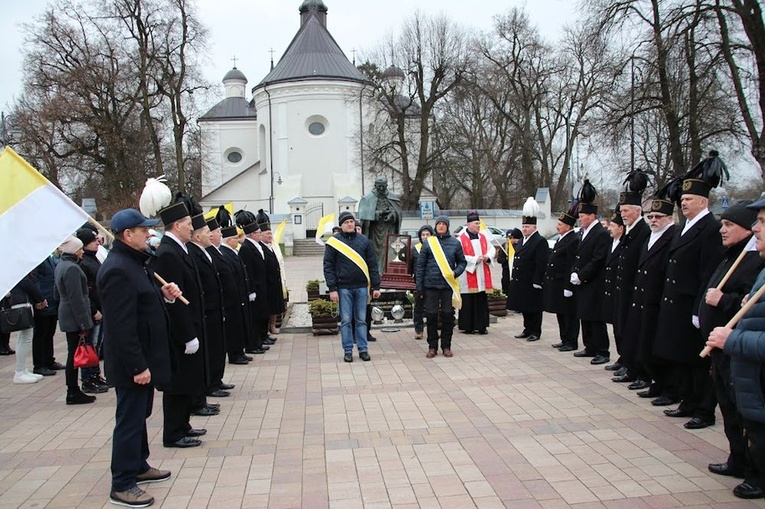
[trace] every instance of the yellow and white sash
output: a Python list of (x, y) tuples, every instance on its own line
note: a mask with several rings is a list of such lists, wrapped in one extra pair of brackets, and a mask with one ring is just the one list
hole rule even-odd
[(363, 272), (366, 277), (369, 294), (368, 300), (371, 300), (371, 280), (367, 263), (361, 255), (349, 246), (335, 237), (331, 237), (326, 241), (326, 245), (332, 247), (345, 256), (356, 265)]
[(442, 275), (451, 288), (453, 293), (452, 300), (452, 306), (457, 310), (461, 309), (462, 303), (458, 279), (456, 279), (443, 250), (436, 236), (432, 236), (427, 239), (429, 246), (433, 253), (434, 257)]

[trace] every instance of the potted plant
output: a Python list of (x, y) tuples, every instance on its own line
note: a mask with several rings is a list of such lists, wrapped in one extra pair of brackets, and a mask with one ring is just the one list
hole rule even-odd
[(507, 315), (507, 311), (506, 307), (507, 303), (507, 295), (497, 288), (487, 291), (487, 297), (489, 312), (492, 316), (503, 317)]
[(309, 313), (312, 319), (312, 333), (315, 335), (320, 335), (337, 334), (339, 331), (337, 317), (338, 319), (338, 304), (324, 299), (316, 299), (309, 302)]
[(309, 280), (306, 284), (307, 299), (309, 302), (320, 298), (319, 289), (320, 285), (324, 280)]

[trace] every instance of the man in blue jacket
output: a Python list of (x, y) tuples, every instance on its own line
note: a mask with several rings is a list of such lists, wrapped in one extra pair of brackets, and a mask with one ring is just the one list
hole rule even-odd
[[(730, 366), (736, 405), (742, 418), (742, 426), (749, 443), (749, 454), (760, 475), (760, 486), (765, 486), (765, 421), (765, 394), (762, 381), (762, 374), (765, 367), (765, 298), (760, 298), (738, 323), (735, 329), (727, 327), (716, 327), (710, 334), (706, 344), (711, 347), (722, 349), (730, 358)], [(765, 258), (765, 199), (760, 199), (747, 207), (758, 211), (757, 220), (751, 229), (757, 240), (755, 246), (761, 257)], [(743, 483), (734, 489), (733, 494), (741, 498), (761, 498), (763, 494), (762, 490), (751, 490)], [(743, 301), (752, 297), (765, 283), (765, 269), (759, 273), (749, 295)]]
[[(365, 236), (356, 232), (354, 215), (344, 210), (338, 218), (342, 231), (329, 239), (326, 244), (323, 266), (325, 280), (330, 292), (331, 302), (338, 302), (341, 319), (340, 329), (345, 362), (352, 362), (353, 339), (355, 334), (360, 359), (367, 361), (371, 360), (368, 350), (366, 312), (370, 288), (374, 299), (380, 296), (380, 277), (376, 257), (373, 246)], [(352, 318), (355, 322), (355, 331), (351, 327)]]
[(177, 285), (169, 282), (159, 290), (146, 264), (151, 255), (147, 252), (148, 228), (157, 224), (157, 220), (146, 219), (135, 209), (125, 209), (116, 213), (110, 223), (115, 236), (113, 249), (101, 268), (97, 277), (97, 285), (104, 317), (104, 355), (106, 375), (116, 392), (116, 408), (111, 461), (112, 482), (110, 499), (114, 504), (132, 507), (145, 507), (152, 504), (154, 499), (139, 488), (137, 484), (158, 482), (168, 479), (172, 473), (151, 467), (147, 462), (149, 455), (146, 421), (152, 412), (155, 386), (162, 391), (170, 381), (171, 366), (169, 322), (164, 302), (173, 302), (181, 293)]

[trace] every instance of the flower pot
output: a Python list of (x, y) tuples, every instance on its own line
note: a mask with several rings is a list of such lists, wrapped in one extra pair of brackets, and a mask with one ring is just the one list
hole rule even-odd
[(328, 315), (320, 315), (318, 316), (312, 316), (312, 331), (313, 335), (334, 335), (339, 333), (338, 321), (336, 316)]
[(314, 289), (316, 290), (307, 290), (307, 299), (308, 301), (315, 300), (320, 298), (320, 294), (319, 289)]
[(492, 316), (503, 317), (507, 315), (507, 308), (506, 310), (507, 298), (505, 297), (490, 297), (487, 299), (489, 312)]

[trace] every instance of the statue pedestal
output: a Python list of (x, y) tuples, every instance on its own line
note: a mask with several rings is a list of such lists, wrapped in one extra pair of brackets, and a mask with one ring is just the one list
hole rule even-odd
[(412, 290), (416, 288), (413, 277), (413, 270), (411, 258), (411, 236), (400, 234), (389, 234), (386, 239), (386, 244), (385, 257), (381, 279), (381, 289)]

